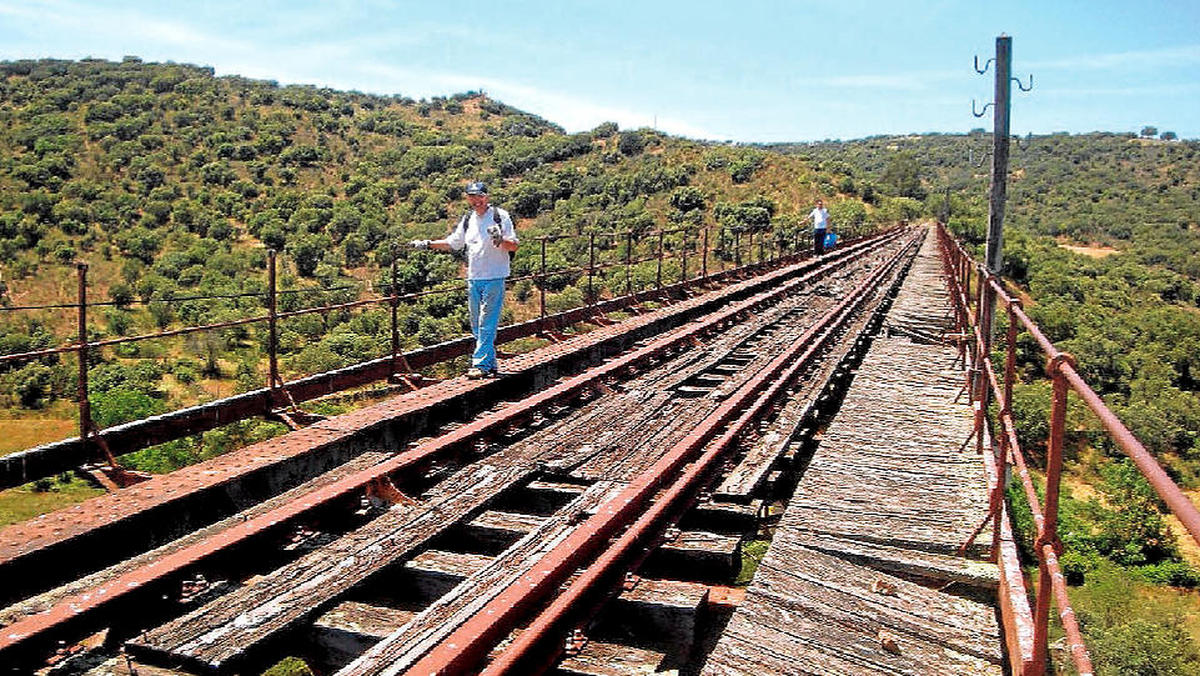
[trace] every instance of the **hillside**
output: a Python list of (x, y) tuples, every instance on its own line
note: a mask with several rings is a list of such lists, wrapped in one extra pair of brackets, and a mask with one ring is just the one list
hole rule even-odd
[[(786, 237), (818, 193), (830, 199), (846, 224), (892, 218), (895, 207), (866, 207), (854, 197), (840, 198), (829, 180), (799, 159), (748, 147), (703, 145), (648, 130), (619, 130), (613, 122), (576, 135), (474, 91), (425, 101), (216, 76), (207, 67), (122, 61), (28, 61), (0, 63), (0, 304), (10, 307), (74, 302), (76, 259), (89, 263), (89, 299), (113, 304), (93, 309), (90, 329), (97, 337), (135, 334), (261, 314), (265, 275), (266, 248), (281, 252), (281, 289), (299, 292), (280, 297), (285, 309), (350, 300), (389, 289), (392, 256), (399, 256), (402, 292), (432, 288), (458, 279), (457, 265), (451, 257), (411, 253), (403, 244), (414, 237), (441, 236), (466, 208), (461, 192), (465, 181), (479, 177), (492, 185), (493, 201), (512, 210), (522, 237), (707, 225), (748, 228), (770, 226)], [(256, 325), (189, 337), (124, 346), (104, 352), (90, 368), (93, 390), (109, 394), (94, 401), (97, 421), (104, 425), (262, 386), (265, 379), (264, 330)], [(75, 371), (69, 358), (0, 369), (0, 417), (10, 418), (5, 453), (69, 430)], [(302, 317), (281, 328), (281, 361), (285, 378), (308, 374), (381, 355), (391, 335), (381, 310), (349, 316)], [(75, 330), (70, 310), (8, 311), (0, 311), (0, 354), (65, 344)], [(437, 343), (466, 329), (465, 309), (456, 297), (431, 297), (403, 310), (404, 346)], [(554, 308), (581, 302), (580, 280), (561, 279), (549, 289)], [(579, 247), (551, 247), (550, 269), (581, 263)], [(517, 274), (536, 268), (533, 247), (516, 259)], [(532, 310), (520, 302), (510, 309), (509, 319), (527, 317)], [(529, 297), (527, 281), (517, 297)], [(675, 234), (668, 247), (684, 244)]]

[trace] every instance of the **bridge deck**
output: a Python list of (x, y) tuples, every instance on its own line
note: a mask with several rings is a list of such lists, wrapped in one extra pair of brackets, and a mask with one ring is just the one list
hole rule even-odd
[(926, 241), (887, 319), (890, 334), (877, 338), (802, 479), (756, 576), (704, 668), (704, 674), (787, 673), (1002, 673), (1002, 643), (994, 605), (973, 600), (996, 585), (996, 566), (977, 559), (952, 556), (986, 514), (987, 494), (983, 463), (971, 443), (962, 448), (972, 428), (971, 408), (955, 401), (963, 376), (954, 366), (955, 349), (927, 340), (948, 329), (948, 307), (933, 236)]

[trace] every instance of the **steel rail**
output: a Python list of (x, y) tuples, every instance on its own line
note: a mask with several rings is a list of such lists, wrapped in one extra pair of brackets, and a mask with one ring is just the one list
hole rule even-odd
[(754, 312), (781, 297), (865, 256), (870, 250), (866, 246), (841, 258), (829, 261), (801, 276), (717, 311), (700, 322), (696, 322), (633, 351), (568, 379), (499, 411), (485, 413), (479, 418), (448, 433), (295, 499), (289, 504), (235, 525), (198, 542), (164, 556), (94, 587), (64, 598), (47, 610), (0, 629), (0, 657), (34, 643), (45, 643), (53, 639), (49, 634), (89, 618), (119, 600), (179, 572), (239, 543), (293, 520), (321, 506), (364, 489), (374, 481), (440, 456), (520, 421), (536, 410), (575, 397), (605, 379), (683, 345), (704, 334)]
[[(595, 567), (587, 570), (568, 587), (547, 613), (519, 638), (512, 649), (522, 646), (518, 659), (551, 627), (560, 620), (573, 601), (635, 543), (663, 511), (703, 474), (745, 427), (768, 404), (758, 397), (764, 389), (775, 392), (807, 363), (795, 360), (810, 344), (812, 338), (877, 284), (884, 273), (891, 269), (910, 243), (865, 281), (857, 290), (793, 345), (725, 401), (682, 440), (673, 446), (657, 463), (634, 479), (626, 490), (605, 505), (547, 554), (522, 578), (495, 597), (404, 672), (408, 674), (461, 673), (478, 667), (497, 640), (511, 630), (531, 606), (558, 588), (577, 567), (622, 528), (628, 527), (669, 479), (677, 481), (645, 515), (647, 520), (637, 529), (629, 529)], [(695, 457), (722, 429), (727, 429), (721, 440), (706, 455)], [(349, 667), (344, 673), (354, 673)]]

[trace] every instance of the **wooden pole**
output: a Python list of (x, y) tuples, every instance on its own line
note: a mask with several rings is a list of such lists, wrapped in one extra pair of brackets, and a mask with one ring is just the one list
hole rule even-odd
[[(1011, 38), (1002, 34), (996, 40), (992, 169), (989, 199), (988, 236), (985, 253), (985, 265), (992, 274), (1000, 276), (1003, 257), (1003, 231), (1009, 158), (1011, 69)], [(983, 342), (982, 350), (986, 353), (991, 347), (995, 296), (993, 291), (989, 286), (983, 293), (982, 304), (978, 309)], [(982, 393), (986, 384), (980, 379), (975, 383), (976, 393)]]
[(540, 271), (538, 283), (540, 294), (540, 316), (543, 323), (546, 317), (546, 299), (545, 286), (546, 264), (546, 239), (542, 238), (540, 242)]
[(662, 286), (662, 269), (664, 253), (665, 235), (665, 231), (660, 231), (658, 241), (657, 263), (656, 274), (656, 289), (661, 292)]
[(595, 233), (589, 233), (589, 258), (588, 281), (588, 305), (594, 305), (595, 301), (594, 287), (593, 284), (595, 269)]
[(87, 330), (87, 285), (86, 280), (88, 268), (88, 264), (83, 262), (76, 263), (78, 287), (78, 367), (77, 390), (79, 418), (79, 437), (85, 448), (87, 444), (92, 427), (90, 415), (89, 386), (88, 381), (89, 341)]
[(400, 346), (398, 324), (398, 271), (396, 246), (392, 247), (390, 302), (391, 320), (391, 370), (393, 376), (398, 373)]

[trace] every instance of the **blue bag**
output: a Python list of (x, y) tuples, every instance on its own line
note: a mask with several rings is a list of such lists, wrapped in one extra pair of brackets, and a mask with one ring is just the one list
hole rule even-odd
[(831, 231), (826, 234), (824, 241), (824, 248), (827, 250), (834, 248), (838, 240), (838, 235), (834, 232)]

